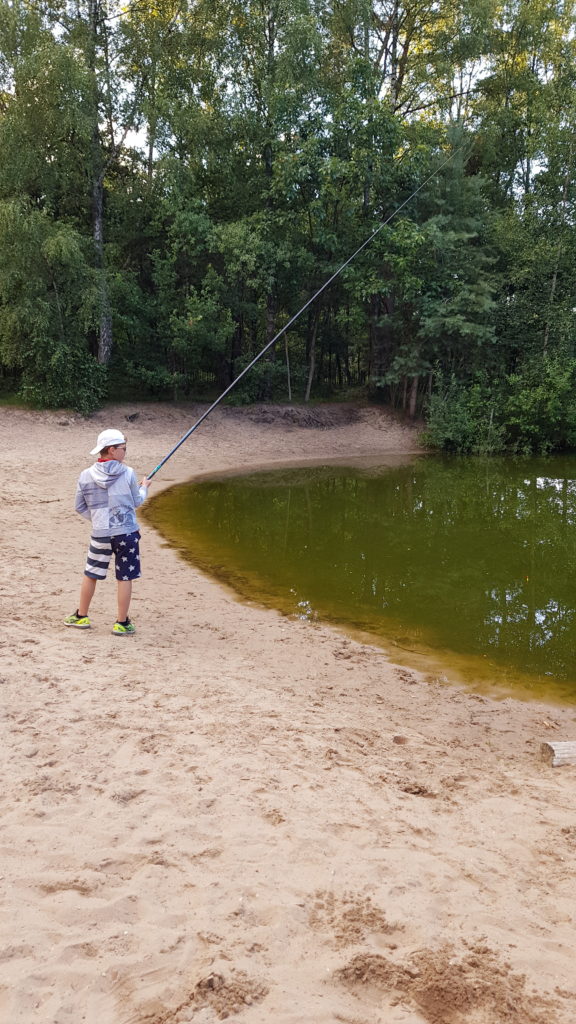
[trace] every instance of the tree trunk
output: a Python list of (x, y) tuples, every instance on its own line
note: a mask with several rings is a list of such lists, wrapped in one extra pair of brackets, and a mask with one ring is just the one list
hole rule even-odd
[[(276, 333), (276, 317), (277, 313), (276, 296), (270, 291), (267, 296), (266, 311), (266, 342), (270, 342)], [(266, 383), (265, 387), (267, 400), (272, 399), (273, 387), (272, 364), (274, 364), (276, 359), (276, 344), (269, 349), (266, 359), (268, 363), (268, 367), (266, 377)]]
[(103, 204), (104, 193), (103, 180), (103, 174), (101, 173), (94, 177), (92, 190), (93, 208), (93, 235), (95, 250), (96, 267), (98, 272), (100, 300), (100, 318), (98, 348), (98, 363), (107, 364), (110, 360), (113, 344), (112, 317), (108, 285), (106, 278), (104, 260), (104, 227)]
[[(363, 199), (363, 212), (366, 217), (370, 211), (371, 189), (371, 182), (373, 169), (371, 155), (368, 158), (364, 176)], [(370, 22), (367, 16), (364, 23), (364, 56), (366, 68), (370, 67)], [(366, 89), (365, 100), (370, 102), (372, 98), (372, 90), (368, 84)], [(369, 135), (368, 145), (370, 155), (372, 150), (371, 138)], [(368, 120), (370, 126), (373, 119), (369, 113)]]
[(99, 128), (99, 93), (96, 75), (96, 54), (98, 42), (98, 31), (101, 11), (98, 0), (89, 0), (89, 27), (90, 35), (88, 45), (87, 60), (92, 76), (93, 121), (92, 128), (92, 221), (95, 256), (95, 264), (98, 276), (100, 304), (99, 317), (98, 362), (107, 365), (111, 356), (113, 340), (112, 329), (112, 319), (109, 292), (105, 274), (104, 243), (104, 165)]
[(377, 379), (383, 377), (390, 362), (390, 354), (393, 350), (394, 340), (391, 326), (389, 322), (383, 324), (379, 323), (383, 313), (390, 315), (394, 312), (394, 296), (391, 292), (384, 300), (381, 294), (375, 294), (371, 297), (369, 306), (371, 350), (370, 357), (370, 377)]
[(292, 395), (291, 380), (290, 365), (289, 356), (288, 339), (287, 334), (284, 335), (285, 343), (285, 353), (287, 374), (288, 401), (290, 405), (292, 402)]
[(418, 388), (419, 380), (418, 376), (414, 376), (411, 383), (409, 406), (409, 415), (413, 420), (416, 416), (417, 406)]
[(147, 138), (147, 167), (146, 174), (148, 191), (151, 191), (153, 182), (154, 166), (154, 149), (156, 141), (157, 124), (158, 120), (156, 105), (156, 59), (154, 57), (150, 77), (150, 99), (151, 111), (148, 119)]
[[(544, 355), (547, 355), (548, 344), (551, 324), (550, 319), (554, 302), (557, 285), (561, 254), (563, 248), (563, 244), (561, 236), (557, 246), (555, 262), (550, 290), (549, 301), (549, 313), (545, 327), (543, 349)], [(562, 194), (562, 210), (564, 210), (567, 198), (574, 147), (574, 142), (572, 138), (570, 145), (569, 153), (566, 170), (564, 178)]]
[(318, 332), (319, 315), (317, 314), (314, 318), (314, 323), (310, 345), (308, 378), (306, 388), (304, 399), (305, 404), (309, 402), (310, 396), (315, 370), (316, 344), (317, 330)]

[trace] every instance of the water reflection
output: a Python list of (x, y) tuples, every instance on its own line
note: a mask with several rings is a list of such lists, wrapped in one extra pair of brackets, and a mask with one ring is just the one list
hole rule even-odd
[(490, 659), (494, 664), (560, 680), (574, 682), (574, 573), (576, 506), (576, 459), (570, 458), (523, 460), (480, 460), (425, 457), (407, 466), (366, 470), (335, 467), (281, 471), (201, 482), (163, 492), (151, 505), (150, 517), (170, 541), (189, 551), (194, 560), (223, 576), (248, 596), (271, 602), (303, 618), (328, 617), (387, 636), (399, 628), (415, 643)]

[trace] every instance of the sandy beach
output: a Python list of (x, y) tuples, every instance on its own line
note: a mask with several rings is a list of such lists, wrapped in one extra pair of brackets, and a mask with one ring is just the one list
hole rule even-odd
[[(117, 638), (110, 631), (116, 613), (114, 580), (99, 585), (91, 610), (92, 630), (65, 629), (61, 619), (75, 609), (90, 527), (72, 510), (76, 479), (101, 428), (117, 426), (128, 434), (128, 462), (141, 477), (155, 466), (194, 419), (200, 407), (134, 404), (109, 408), (91, 417), (0, 408), (2, 455), (0, 618), (0, 696), (3, 721), (0, 858), (0, 1021), (4, 1024), (208, 1024), (223, 1019), (245, 1024), (570, 1024), (576, 1021), (575, 941), (576, 767), (552, 768), (540, 755), (543, 740), (576, 740), (576, 708), (470, 693), (431, 673), (395, 665), (392, 654), (323, 624), (297, 621), (246, 603), (187, 563), (141, 519), (143, 578), (135, 584), (132, 610), (137, 636)], [(398, 455), (419, 451), (417, 433), (375, 408), (298, 411), (260, 408), (217, 410), (156, 477), (151, 493), (206, 472), (345, 456)]]

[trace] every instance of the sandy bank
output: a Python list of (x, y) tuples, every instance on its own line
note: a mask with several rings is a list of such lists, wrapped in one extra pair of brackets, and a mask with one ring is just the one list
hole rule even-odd
[[(538, 758), (543, 738), (576, 739), (576, 711), (470, 694), (391, 664), (383, 653), (322, 626), (288, 620), (273, 612), (245, 605), (180, 559), (149, 527), (143, 525), (143, 578), (135, 588), (136, 638), (117, 639), (109, 634), (115, 611), (113, 582), (101, 585), (92, 607), (94, 629), (81, 633), (61, 627), (61, 618), (74, 608), (89, 528), (71, 509), (76, 478), (100, 428), (116, 424), (129, 434), (129, 462), (141, 474), (152, 469), (191, 422), (191, 410), (161, 406), (125, 406), (89, 418), (0, 409), (2, 439), (0, 697), (3, 715), (0, 949), (0, 1020), (16, 1024), (207, 1024), (225, 1018), (244, 1024), (423, 1024), (572, 1024), (576, 1018), (574, 967), (576, 805), (573, 768), (551, 769)], [(310, 414), (261, 409), (217, 412), (165, 467), (156, 489), (196, 474), (266, 463), (416, 451), (417, 435), (374, 409)]]

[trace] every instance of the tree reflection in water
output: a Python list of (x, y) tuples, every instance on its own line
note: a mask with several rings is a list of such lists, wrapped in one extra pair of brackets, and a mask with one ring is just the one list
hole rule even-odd
[(427, 456), (401, 467), (370, 469), (330, 467), (277, 471), (216, 479), (166, 490), (151, 503), (149, 517), (170, 541), (186, 551), (195, 562), (225, 579), (244, 594), (307, 618), (326, 617), (388, 637), (399, 630), (412, 642), (445, 651), (490, 658), (492, 664), (576, 684), (575, 642), (576, 457), (489, 460)]

